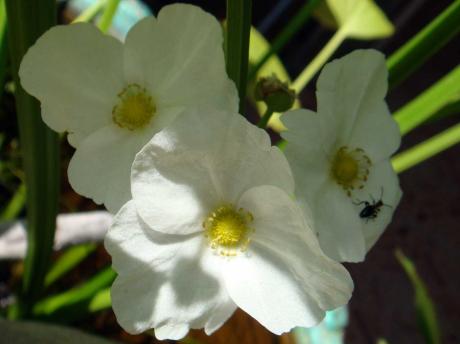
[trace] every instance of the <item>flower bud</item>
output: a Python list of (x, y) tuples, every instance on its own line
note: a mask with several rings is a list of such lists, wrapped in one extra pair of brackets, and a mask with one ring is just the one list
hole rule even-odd
[(275, 112), (284, 112), (288, 110), (293, 106), (296, 96), (294, 89), (290, 89), (287, 82), (281, 82), (274, 73), (272, 76), (260, 78), (257, 83), (255, 89), (255, 99), (258, 101), (264, 101), (269, 109)]

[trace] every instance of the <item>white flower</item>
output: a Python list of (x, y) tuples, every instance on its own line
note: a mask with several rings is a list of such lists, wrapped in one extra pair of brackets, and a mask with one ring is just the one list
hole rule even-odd
[(358, 50), (326, 65), (320, 75), (317, 85), (318, 114), (305, 110), (290, 111), (281, 117), (288, 130), (281, 134), (287, 142), (285, 153), (291, 165), (296, 183), (296, 194), (300, 202), (307, 202), (311, 209), (320, 244), (324, 252), (335, 260), (356, 262), (364, 259), (366, 253), (374, 244), (390, 221), (401, 196), (398, 179), (393, 169), (389, 159), (399, 146), (401, 137), (397, 124), (392, 118), (384, 99), (387, 89), (387, 72), (383, 55), (375, 50)]
[(131, 29), (124, 44), (112, 37), (103, 34), (91, 24), (77, 24), (54, 27), (44, 34), (26, 54), (20, 68), (21, 83), (24, 89), (41, 101), (43, 121), (54, 130), (60, 132), (67, 131), (69, 141), (76, 149), (68, 170), (70, 183), (77, 192), (92, 199), (97, 203), (104, 203), (110, 211), (115, 212), (130, 198), (129, 175), (134, 156), (153, 135), (171, 122), (183, 107), (199, 105), (213, 106), (223, 110), (236, 111), (238, 104), (236, 89), (226, 74), (222, 45), (223, 41), (221, 27), (215, 18), (197, 7), (183, 4), (176, 4), (162, 8), (157, 18), (151, 17), (142, 20)]
[(262, 130), (250, 124), (241, 116), (203, 109), (182, 115), (171, 125), (156, 135), (137, 155), (132, 168), (132, 200), (122, 207), (106, 237), (105, 246), (112, 256), (114, 268), (118, 276), (112, 288), (112, 305), (120, 325), (130, 333), (138, 333), (154, 328), (158, 339), (179, 339), (186, 335), (190, 328), (204, 328), (208, 335), (220, 327), (239, 306), (272, 332), (279, 334), (297, 326), (312, 327), (323, 318), (325, 310), (334, 309), (348, 302), (352, 288), (352, 281), (344, 268), (324, 255), (301, 210), (290, 196), (293, 192), (293, 180), (287, 161), (277, 148), (271, 147), (268, 135)]

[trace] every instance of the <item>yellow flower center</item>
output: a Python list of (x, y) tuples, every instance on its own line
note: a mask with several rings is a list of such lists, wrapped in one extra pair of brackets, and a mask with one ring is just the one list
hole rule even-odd
[(338, 150), (332, 160), (331, 167), (331, 178), (344, 189), (348, 196), (350, 196), (353, 189), (362, 189), (367, 181), (369, 173), (369, 168), (373, 165), (370, 159), (366, 154), (364, 150), (360, 148), (351, 149), (346, 146), (342, 146)]
[(156, 111), (156, 106), (152, 98), (148, 93), (146, 89), (136, 84), (128, 84), (118, 95), (119, 101), (112, 111), (112, 118), (115, 124), (122, 128), (125, 128), (129, 130), (134, 130), (143, 128), (150, 122)]
[(224, 205), (217, 208), (207, 217), (203, 223), (203, 227), (210, 246), (213, 249), (223, 256), (235, 256), (238, 251), (244, 252), (247, 248), (250, 242), (250, 235), (254, 229), (250, 227), (250, 223), (253, 221), (253, 217), (251, 213), (241, 208), (237, 209), (232, 205)]

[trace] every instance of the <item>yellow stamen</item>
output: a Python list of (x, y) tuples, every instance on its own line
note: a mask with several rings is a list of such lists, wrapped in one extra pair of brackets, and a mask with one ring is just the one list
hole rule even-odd
[(331, 171), (330, 169), (332, 179), (344, 189), (348, 196), (351, 196), (352, 191), (355, 189), (362, 189), (367, 181), (369, 173), (369, 168), (373, 165), (370, 159), (366, 154), (364, 150), (360, 148), (351, 149), (346, 146), (342, 146), (338, 150), (332, 160), (331, 167)]
[(129, 130), (134, 130), (143, 128), (150, 122), (156, 111), (156, 106), (152, 98), (148, 93), (146, 89), (136, 84), (130, 84), (118, 94), (119, 102), (112, 110), (112, 118), (115, 124), (122, 128), (125, 128)]
[(232, 205), (224, 205), (217, 208), (207, 217), (203, 223), (203, 227), (205, 230), (205, 236), (207, 237), (210, 247), (220, 254), (226, 256), (235, 256), (239, 251), (244, 252), (247, 248), (250, 242), (250, 235), (254, 230), (248, 225), (253, 221), (253, 217), (251, 213), (241, 208), (237, 209)]

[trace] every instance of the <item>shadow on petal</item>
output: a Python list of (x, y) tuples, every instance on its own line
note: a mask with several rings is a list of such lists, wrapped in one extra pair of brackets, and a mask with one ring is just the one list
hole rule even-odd
[(203, 270), (199, 263), (198, 259), (181, 259), (176, 264), (171, 274), (171, 283), (176, 295), (176, 302), (182, 306), (190, 306), (196, 303), (211, 300), (217, 296), (221, 287), (217, 279), (213, 276)]

